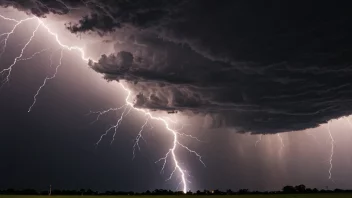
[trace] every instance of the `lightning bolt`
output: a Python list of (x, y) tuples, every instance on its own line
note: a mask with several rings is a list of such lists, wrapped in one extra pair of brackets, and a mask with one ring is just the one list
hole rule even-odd
[[(201, 155), (195, 151), (184, 145), (179, 141), (179, 137), (182, 136), (189, 137), (198, 140), (196, 137), (182, 133), (177, 130), (172, 128), (169, 123), (171, 121), (162, 117), (155, 116), (148, 110), (134, 107), (133, 103), (130, 101), (131, 91), (127, 87), (120, 83), (121, 86), (128, 94), (125, 100), (125, 103), (122, 108), (110, 109), (104, 111), (96, 112), (97, 116), (96, 120), (106, 113), (119, 110), (124, 109), (116, 124), (109, 128), (100, 138), (97, 144), (99, 144), (102, 138), (107, 135), (110, 130), (114, 129), (115, 130), (111, 144), (114, 140), (116, 132), (123, 119), (132, 109), (143, 114), (147, 117), (147, 121), (142, 126), (137, 138), (137, 146), (143, 130), (148, 120), (155, 120), (161, 122), (165, 127), (167, 132), (171, 134), (173, 138), (173, 142), (164, 157), (155, 162), (164, 161), (161, 171), (162, 173), (169, 158), (171, 158), (174, 168), (167, 180), (171, 179), (175, 173), (178, 173), (180, 177), (180, 182), (183, 186), (183, 192), (186, 193), (189, 188), (187, 184), (190, 182), (187, 179), (188, 172), (183, 168), (176, 153), (177, 148), (182, 148), (186, 150), (197, 157), (201, 163), (205, 166)], [(1, 71), (0, 74), (4, 74), (7, 72), (6, 78), (4, 82), (8, 82), (10, 77), (13, 66), (20, 60), (29, 60), (21, 58), (26, 48), (31, 42), (35, 34), (40, 27), (46, 29), (49, 35), (53, 36), (57, 44), (60, 45), (61, 49), (60, 63), (56, 67), (55, 72), (52, 76), (46, 77), (43, 83), (39, 88), (34, 96), (34, 100), (28, 111), (29, 113), (35, 104), (37, 99), (37, 97), (48, 81), (56, 77), (57, 72), (61, 64), (64, 49), (71, 51), (75, 51), (79, 52), (81, 59), (87, 62), (89, 61), (98, 62), (95, 60), (86, 56), (83, 48), (76, 46), (70, 46), (62, 43), (59, 38), (58, 34), (52, 32), (48, 26), (38, 17), (31, 17), (21, 20), (17, 20), (0, 15), (1, 19), (16, 23), (15, 24), (11, 31), (6, 33), (0, 34), (0, 38), (5, 37), (0, 43), (4, 43), (3, 47), (0, 53), (0, 58), (6, 49), (8, 40), (18, 26), (27, 21), (32, 20), (37, 20), (38, 24), (29, 40), (22, 49), (20, 55), (16, 57), (13, 63), (8, 68)], [(43, 7), (47, 8), (48, 6), (38, 1), (34, 0), (34, 2)], [(33, 57), (42, 52), (37, 52)], [(130, 107), (126, 114), (127, 107)], [(70, 9), (68, 6), (63, 4), (65, 6)], [(59, 3), (63, 1), (58, 0)]]
[[(32, 112), (31, 111), (33, 107), (36, 103), (37, 99), (37, 97), (44, 86), (46, 85), (47, 81), (54, 79), (56, 76), (59, 68), (62, 64), (63, 53), (63, 49), (61, 49), (60, 57), (59, 62), (60, 63), (56, 66), (55, 71), (51, 76), (45, 78), (42, 84), (38, 89), (36, 93), (33, 98), (33, 102), (31, 106), (29, 107), (28, 112)], [(52, 60), (51, 63), (52, 65)]]
[(348, 117), (344, 117), (350, 126), (352, 127), (352, 124)]
[(179, 130), (175, 130), (175, 131), (177, 134), (177, 135), (190, 138), (195, 140), (199, 142), (205, 142), (201, 140), (196, 137), (189, 134), (187, 134), (179, 132)]
[(329, 162), (330, 166), (328, 171), (329, 175), (328, 179), (333, 181), (332, 178), (332, 171), (333, 165), (332, 160), (333, 162), (334, 148), (334, 144), (335, 142), (330, 129), (330, 122), (328, 122), (327, 130), (330, 138), (331, 150)]
[(108, 130), (114, 129), (114, 133), (111, 141), (110, 144), (112, 144), (115, 139), (115, 138), (117, 131), (117, 130), (121, 123), (124, 117), (127, 107), (125, 107), (124, 110), (121, 115), (116, 124), (109, 128)]
[(9, 38), (14, 32), (17, 27), (24, 22), (26, 22), (26, 21), (34, 19), (36, 17), (27, 18), (19, 21), (11, 18), (8, 18), (4, 16), (0, 15), (0, 19), (1, 18), (8, 21), (14, 22), (16, 23), (13, 28), (12, 28), (10, 32), (8, 32), (0, 34), (0, 37), (6, 36), (1, 42), (1, 43), (5, 43), (4, 44), (0, 53), (0, 57), (2, 56), (6, 49), (8, 40)]
[[(165, 117), (157, 117), (151, 114), (151, 112), (147, 110), (134, 107), (133, 103), (130, 100), (132, 92), (121, 83), (120, 84), (121, 86), (128, 94), (125, 100), (126, 104), (118, 108), (112, 108), (105, 110), (101, 111), (89, 112), (97, 115), (97, 116), (94, 122), (100, 119), (103, 115), (113, 111), (117, 111), (123, 109), (123, 112), (118, 120), (116, 125), (114, 125), (107, 130), (102, 135), (97, 143), (98, 144), (100, 143), (103, 137), (107, 135), (110, 130), (115, 129), (115, 133), (123, 118), (125, 116), (129, 113), (125, 113), (128, 107), (132, 107), (128, 110), (134, 109), (135, 111), (143, 113), (147, 118), (145, 122), (142, 126), (135, 140), (135, 143), (133, 147), (133, 158), (134, 160), (136, 148), (140, 149), (139, 144), (140, 139), (143, 139), (142, 133), (145, 127), (150, 119), (159, 121), (163, 123), (169, 133), (170, 132), (173, 136), (173, 142), (172, 146), (165, 155), (165, 156), (161, 158), (154, 163), (157, 163), (163, 161), (163, 164), (160, 172), (163, 172), (169, 157), (174, 165), (174, 169), (170, 174), (166, 181), (170, 180), (177, 171), (181, 177), (181, 182), (183, 185), (183, 192), (187, 192), (188, 186), (187, 188), (187, 183), (189, 182), (186, 178), (186, 170), (182, 168), (180, 164), (177, 156), (175, 152), (178, 147), (184, 149), (190, 153), (196, 156), (202, 165), (206, 166), (200, 154), (186, 146), (179, 141), (179, 137), (183, 137), (182, 136), (194, 139), (201, 142), (198, 138), (191, 135), (182, 133), (172, 128), (170, 123), (175, 123), (175, 121), (171, 121), (170, 118), (165, 119)], [(184, 127), (182, 125), (181, 129)]]
[(262, 140), (262, 135), (263, 137), (262, 133), (260, 136), (259, 134), (259, 138), (255, 143), (255, 147), (256, 147), (258, 143)]
[(117, 111), (123, 108), (124, 108), (124, 110), (121, 115), (119, 119), (117, 121), (115, 125), (113, 125), (104, 132), (100, 137), (100, 138), (96, 144), (98, 146), (104, 137), (108, 134), (110, 130), (114, 129), (114, 131), (113, 138), (110, 144), (112, 144), (114, 140), (117, 130), (119, 126), (122, 121), (124, 114), (126, 110), (126, 105), (124, 105), (118, 108), (111, 108), (103, 111), (91, 112), (98, 115), (95, 121), (94, 122), (98, 121), (101, 116), (105, 114), (113, 111)]
[(309, 136), (310, 136), (314, 139), (316, 143), (320, 144), (320, 143), (315, 135), (314, 135), (308, 130), (306, 130), (305, 133)]
[(133, 147), (133, 158), (134, 160), (136, 148), (140, 149), (139, 144), (139, 140), (143, 138), (142, 133), (145, 127), (148, 123), (149, 119), (156, 120), (162, 122), (168, 131), (172, 134), (174, 139), (172, 147), (168, 151), (165, 156), (161, 158), (154, 163), (157, 163), (163, 161), (163, 164), (160, 172), (163, 172), (169, 157), (174, 165), (174, 169), (170, 174), (166, 181), (171, 180), (175, 172), (179, 173), (181, 177), (181, 182), (183, 185), (183, 192), (187, 192), (188, 186), (187, 188), (187, 183), (189, 182), (186, 178), (186, 170), (182, 168), (178, 160), (178, 158), (175, 152), (178, 147), (182, 148), (194, 155), (195, 155), (205, 168), (206, 166), (200, 154), (181, 143), (178, 138), (182, 136), (194, 139), (201, 142), (198, 138), (191, 135), (182, 133), (177, 130), (171, 128), (170, 123), (175, 123), (175, 121), (170, 121), (170, 118), (165, 119), (164, 117), (157, 117), (152, 115), (150, 111), (134, 107), (133, 103), (130, 100), (132, 92), (121, 83), (120, 84), (121, 86), (128, 94), (125, 100), (126, 104), (118, 108), (111, 108), (103, 111), (99, 111), (91, 112), (89, 113), (97, 114), (97, 117), (94, 122), (98, 120), (103, 115), (113, 111), (117, 111), (123, 109), (123, 112), (118, 120), (116, 125), (114, 125), (107, 130), (102, 135), (97, 143), (98, 144), (100, 143), (103, 137), (107, 135), (110, 130), (115, 129), (115, 133), (123, 118), (127, 113), (125, 115), (127, 105), (132, 108), (136, 111), (143, 113), (147, 118), (145, 122), (142, 126), (135, 140), (135, 143)]
[(135, 142), (133, 146), (133, 157), (132, 159), (136, 158), (135, 157), (135, 150), (137, 146), (140, 151), (139, 140), (142, 139), (146, 142), (142, 135), (142, 133), (144, 129), (144, 128), (147, 124), (149, 119), (146, 119), (145, 123), (142, 125), (140, 130), (138, 134), (135, 139)]
[(91, 123), (94, 123), (100, 119), (100, 117), (110, 112), (118, 111), (119, 110), (125, 107), (127, 105), (124, 105), (118, 108), (110, 108), (106, 110), (100, 111), (90, 111), (89, 115), (90, 114), (97, 114), (96, 120)]
[[(17, 62), (17, 61), (21, 59), (25, 50), (29, 44), (30, 44), (32, 40), (35, 35), (35, 34), (39, 28), (41, 24), (42, 23), (38, 23), (38, 24), (34, 31), (33, 31), (31, 36), (27, 42), (21, 50), (20, 54), (16, 57), (15, 58), (12, 64), (7, 68), (0, 71), (0, 74), (5, 75), (3, 74), (7, 73), (6, 78), (5, 76), (4, 82), (9, 82), (9, 79), (13, 68)], [(26, 20), (20, 20), (11, 31), (10, 33), (6, 33), (7, 35), (5, 39), (4, 46), (0, 55), (0, 58), (2, 55), (5, 51), (7, 44), (8, 39), (12, 33), (13, 33), (17, 26)]]
[(44, 49), (40, 51), (34, 53), (30, 56), (26, 58), (23, 58), (17, 60), (19, 61), (23, 61), (30, 60), (36, 56), (46, 51), (51, 49), (52, 48), (47, 48), (45, 49)]
[(280, 152), (282, 151), (285, 146), (282, 138), (280, 134), (278, 133), (277, 135), (281, 143)]
[[(166, 156), (171, 153), (172, 157), (173, 155), (173, 160), (175, 164), (175, 169), (177, 169), (181, 174), (183, 178), (184, 176), (184, 171), (181, 170), (184, 170), (180, 167), (178, 161), (177, 163), (177, 158), (175, 154), (175, 149), (177, 148), (177, 144), (178, 145), (184, 148), (190, 152), (196, 155), (199, 159), (201, 163), (205, 166), (205, 164), (202, 160), (200, 155), (196, 152), (190, 149), (189, 148), (178, 141), (178, 135), (180, 135), (180, 133), (178, 131), (171, 128), (170, 129), (170, 125), (167, 120), (161, 117), (156, 117), (152, 115), (150, 111), (134, 107), (133, 103), (129, 100), (131, 95), (131, 91), (127, 88), (121, 83), (121, 86), (128, 94), (125, 100), (127, 105), (128, 105), (134, 108), (136, 111), (144, 113), (147, 116), (151, 119), (153, 120), (157, 120), (163, 123), (167, 130), (174, 136), (174, 140), (173, 145), (170, 149)], [(190, 136), (191, 137), (195, 138), (196, 137)], [(184, 188), (185, 191), (187, 188)], [(188, 192), (186, 191), (183, 192)]]

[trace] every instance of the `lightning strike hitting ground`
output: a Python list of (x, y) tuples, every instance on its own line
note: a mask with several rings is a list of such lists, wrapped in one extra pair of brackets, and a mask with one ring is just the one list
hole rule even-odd
[(255, 143), (255, 147), (256, 147), (258, 143), (262, 140), (262, 135), (263, 137), (262, 133), (260, 136), (259, 134), (259, 138)]
[(328, 130), (327, 129), (330, 138), (331, 148), (331, 152), (329, 162), (330, 166), (328, 171), (329, 173), (329, 180), (332, 180), (333, 182), (332, 177), (332, 173), (333, 163), (332, 163), (334, 152), (334, 143), (335, 143), (334, 139), (330, 130), (330, 122), (329, 120), (327, 128)]
[[(113, 109), (109, 109), (104, 111), (98, 112), (94, 112), (98, 114), (97, 120), (106, 113), (124, 108), (120, 118), (115, 125), (111, 127), (102, 135), (100, 139), (97, 143), (98, 145), (101, 140), (110, 130), (114, 129), (115, 131), (112, 142), (113, 142), (117, 129), (121, 122), (124, 116), (125, 116), (133, 109), (144, 114), (148, 119), (157, 120), (164, 124), (166, 129), (173, 137), (173, 142), (171, 146), (165, 156), (166, 157), (160, 158), (157, 162), (164, 161), (161, 171), (162, 173), (164, 169), (168, 158), (171, 158), (172, 163), (174, 164), (174, 168), (168, 179), (171, 179), (176, 172), (180, 175), (180, 182), (183, 186), (183, 192), (186, 193), (189, 188), (187, 187), (188, 181), (186, 177), (187, 172), (180, 164), (178, 157), (175, 152), (177, 148), (183, 148), (195, 155), (204, 166), (201, 155), (179, 142), (179, 136), (183, 136), (192, 138), (198, 140), (198, 139), (190, 135), (185, 134), (181, 133), (174, 129), (169, 125), (170, 120), (161, 117), (153, 116), (150, 111), (143, 109), (135, 108), (132, 102), (130, 102), (131, 91), (122, 84), (120, 83), (122, 87), (128, 94), (125, 100), (126, 104), (121, 108)], [(2, 42), (4, 43), (0, 56), (5, 52), (8, 40), (14, 32), (18, 26), (24, 22), (31, 20), (36, 20), (38, 23), (38, 25), (35, 30), (34, 30), (30, 39), (22, 49), (21, 54), (18, 56), (10, 67), (1, 71), (0, 74), (3, 74), (7, 72), (7, 74), (5, 82), (8, 82), (11, 75), (12, 68), (16, 63), (17, 61), (22, 60), (23, 53), (27, 46), (32, 40), (37, 30), (41, 27), (45, 28), (50, 35), (53, 36), (55, 41), (59, 44), (61, 48), (61, 52), (60, 63), (56, 68), (54, 75), (49, 77), (45, 78), (44, 83), (39, 88), (37, 92), (34, 97), (34, 102), (30, 107), (28, 111), (29, 113), (31, 111), (36, 102), (36, 98), (48, 80), (55, 78), (57, 72), (61, 64), (64, 49), (71, 51), (75, 50), (79, 52), (81, 56), (81, 59), (87, 62), (89, 61), (98, 62), (91, 58), (86, 56), (83, 48), (76, 46), (70, 46), (63, 44), (60, 40), (58, 35), (50, 30), (50, 29), (40, 18), (36, 17), (31, 17), (21, 20), (17, 20), (0, 15), (0, 19), (1, 18), (8, 21), (16, 23), (15, 24), (11, 31), (6, 33), (0, 34), (0, 38), (6, 36)], [(34, 2), (40, 4), (40, 6), (47, 7), (46, 5), (34, 0)], [(143, 131), (144, 127), (148, 121), (142, 126), (141, 131)], [(127, 106), (130, 110), (126, 113)], [(35, 52), (36, 55), (42, 52)], [(67, 9), (72, 9), (65, 5)], [(61, 2), (60, 0), (57, 2)]]
[(93, 114), (97, 114), (97, 117), (95, 121), (99, 120), (100, 117), (109, 112), (124, 109), (116, 125), (114, 125), (107, 130), (100, 138), (97, 144), (99, 144), (104, 136), (106, 136), (111, 129), (117, 129), (121, 122), (124, 116), (126, 116), (125, 112), (128, 106), (139, 112), (144, 113), (147, 117), (146, 121), (142, 127), (135, 140), (135, 144), (133, 148), (133, 159), (135, 155), (135, 149), (136, 145), (139, 148), (138, 144), (141, 137), (143, 140), (142, 133), (146, 124), (148, 124), (149, 119), (161, 121), (166, 127), (167, 131), (171, 132), (174, 138), (173, 145), (168, 151), (163, 158), (161, 158), (154, 163), (157, 163), (162, 161), (164, 162), (161, 169), (161, 173), (163, 172), (167, 162), (167, 158), (171, 157), (174, 165), (174, 169), (173, 170), (166, 181), (171, 180), (175, 172), (179, 172), (181, 177), (181, 182), (183, 185), (183, 191), (187, 193), (187, 184), (186, 173), (187, 171), (183, 169), (180, 165), (178, 161), (177, 155), (174, 153), (177, 147), (183, 148), (192, 154), (194, 154), (204, 166), (206, 166), (202, 159), (202, 156), (193, 150), (182, 144), (178, 139), (179, 136), (182, 136), (194, 139), (201, 142), (198, 138), (188, 134), (181, 133), (177, 130), (171, 128), (169, 123), (175, 123), (175, 121), (170, 121), (170, 118), (165, 119), (164, 117), (156, 117), (152, 115), (149, 111), (143, 109), (135, 108), (132, 102), (130, 102), (131, 91), (122, 84), (120, 84), (122, 87), (128, 94), (126, 98), (126, 104), (118, 108), (112, 108), (102, 111), (89, 112)]
[(194, 139), (198, 141), (202, 141), (197, 138), (191, 135), (185, 134), (178, 131), (172, 128), (169, 123), (174, 123), (174, 121), (169, 121), (169, 117), (167, 120), (163, 117), (157, 117), (152, 115), (150, 111), (142, 109), (135, 108), (131, 101), (130, 103), (131, 91), (125, 87), (121, 82), (120, 85), (128, 94), (125, 100), (126, 104), (121, 107), (117, 108), (112, 108), (102, 111), (90, 112), (98, 115), (96, 121), (103, 115), (112, 111), (120, 110), (124, 108), (123, 112), (121, 116), (116, 125), (109, 128), (101, 137), (98, 142), (100, 144), (101, 139), (108, 134), (108, 131), (114, 128), (117, 129), (117, 128), (124, 116), (126, 116), (125, 112), (128, 106), (139, 112), (143, 113), (148, 117), (145, 123), (142, 127), (140, 132), (136, 139), (137, 140), (135, 143), (133, 152), (135, 153), (135, 146), (139, 147), (138, 143), (142, 135), (143, 130), (146, 124), (148, 123), (149, 119), (161, 121), (169, 132), (173, 135), (173, 145), (168, 151), (163, 158), (161, 158), (154, 163), (157, 163), (162, 161), (164, 162), (161, 169), (161, 173), (163, 172), (169, 157), (171, 157), (172, 161), (174, 165), (174, 169), (173, 170), (166, 181), (171, 180), (175, 172), (179, 173), (181, 177), (181, 182), (183, 185), (183, 192), (187, 192), (188, 186), (187, 188), (186, 170), (182, 168), (178, 160), (178, 158), (175, 152), (178, 147), (183, 148), (192, 154), (194, 154), (205, 167), (205, 165), (200, 154), (193, 150), (183, 144), (178, 140), (179, 136), (183, 136)]

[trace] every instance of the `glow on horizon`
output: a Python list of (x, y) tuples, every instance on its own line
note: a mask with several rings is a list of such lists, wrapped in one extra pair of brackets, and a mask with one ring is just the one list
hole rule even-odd
[[(181, 182), (183, 185), (183, 192), (187, 192), (189, 190), (187, 176), (187, 171), (180, 165), (178, 157), (174, 151), (178, 148), (183, 148), (187, 150), (196, 156), (205, 167), (205, 165), (201, 156), (196, 152), (190, 149), (179, 142), (179, 137), (186, 134), (179, 133), (179, 130), (174, 129), (173, 124), (178, 123), (168, 117), (162, 116), (157, 116), (148, 110), (134, 107), (132, 100), (132, 91), (126, 86), (122, 83), (119, 84), (123, 90), (124, 89), (127, 95), (124, 106), (127, 106), (135, 110), (148, 117), (145, 125), (148, 121), (148, 119), (156, 120), (162, 123), (165, 127), (168, 132), (172, 135), (174, 140), (172, 145), (164, 157), (159, 159), (157, 162), (163, 161), (164, 163), (162, 167), (162, 171), (164, 168), (167, 160), (170, 156), (174, 165), (174, 169), (170, 175), (170, 180), (174, 173), (178, 173), (181, 178)], [(60, 39), (58, 34), (54, 32), (46, 25), (42, 19), (36, 17), (32, 17), (21, 20), (14, 19), (5, 17), (1, 15), (0, 16), (2, 19), (17, 23), (21, 23), (30, 20), (37, 20), (40, 25), (40, 27), (44, 27), (50, 35), (54, 37), (55, 42), (61, 46), (64, 49), (71, 51), (76, 51), (79, 53), (82, 60), (87, 62), (90, 60), (97, 63), (97, 60), (95, 60), (91, 57), (87, 56), (85, 51), (82, 47), (76, 46), (70, 46), (63, 43)], [(334, 146), (335, 142), (332, 136), (330, 129), (330, 120), (328, 124), (328, 129), (331, 146), (331, 151), (329, 161), (330, 166), (328, 171), (330, 180), (332, 178), (333, 158)], [(284, 149), (285, 145), (282, 138), (280, 134), (277, 134), (281, 144), (279, 150), (280, 152)], [(260, 143), (262, 139), (262, 134), (259, 138), (255, 143), (255, 148), (259, 142)], [(352, 127), (350, 120), (346, 117), (346, 122)], [(17, 61), (26, 60), (26, 58), (19, 57)], [(41, 53), (40, 51), (33, 54)], [(143, 131), (144, 124), (141, 129)], [(9, 71), (6, 68), (5, 71)], [(39, 88), (37, 94), (40, 90)], [(4, 35), (8, 34), (4, 33)], [(6, 35), (8, 36), (11, 34)]]

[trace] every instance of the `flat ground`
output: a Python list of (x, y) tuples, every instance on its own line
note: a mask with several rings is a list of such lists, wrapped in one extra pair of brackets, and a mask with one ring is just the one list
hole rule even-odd
[[(157, 196), (158, 195), (149, 196), (145, 195), (141, 196), (83, 196), (85, 198), (99, 198), (103, 197), (114, 198), (162, 198), (181, 198), (179, 197), (186, 198), (232, 198), (230, 197), (237, 198), (352, 198), (352, 194), (286, 194), (284, 195), (243, 195), (215, 196), (217, 195), (209, 196), (203, 196), (199, 195), (199, 196), (194, 195), (190, 196), (185, 195), (181, 196), (161, 196), (163, 195)], [(0, 195), (0, 198), (40, 198), (49, 197), (44, 195), (38, 196), (13, 195)], [(82, 198), (82, 196), (58, 196), (52, 195), (51, 197), (56, 198)]]

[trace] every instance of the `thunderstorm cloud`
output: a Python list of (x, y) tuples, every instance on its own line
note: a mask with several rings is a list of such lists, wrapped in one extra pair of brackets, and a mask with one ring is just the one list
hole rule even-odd
[(111, 81), (125, 81), (134, 92), (134, 103), (136, 107), (173, 112), (182, 112), (209, 116), (213, 118), (213, 127), (235, 127), (239, 132), (271, 133), (300, 130), (317, 126), (331, 119), (352, 114), (352, 85), (351, 27), (352, 21), (348, 4), (342, 6), (341, 2), (309, 1), (255, 1), (161, 0), (104, 0), (81, 1), (55, 0), (18, 1), (0, 1), (3, 7), (12, 7), (42, 17), (50, 13), (65, 15), (85, 9), (80, 19), (67, 24), (67, 29), (73, 33), (95, 33), (103, 38), (109, 36), (115, 44), (115, 53), (102, 55), (98, 62), (88, 62), (91, 68), (104, 75), (105, 79)]

